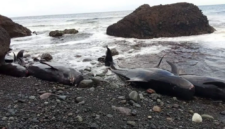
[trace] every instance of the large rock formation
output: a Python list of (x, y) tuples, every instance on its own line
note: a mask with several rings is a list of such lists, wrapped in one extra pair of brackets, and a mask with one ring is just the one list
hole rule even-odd
[(49, 36), (54, 37), (59, 37), (64, 35), (65, 34), (77, 34), (78, 32), (78, 30), (74, 29), (66, 29), (62, 31), (58, 30), (52, 31), (50, 31)]
[(10, 39), (9, 35), (6, 30), (1, 27), (0, 28), (0, 65), (3, 61), (4, 63), (4, 58), (6, 54), (9, 50), (10, 43)]
[(176, 3), (174, 4), (166, 5), (162, 5), (150, 7), (149, 5), (145, 4), (136, 9), (136, 10), (116, 23), (111, 25), (107, 28), (107, 34), (113, 36), (123, 37), (130, 38), (137, 38), (144, 39), (162, 37), (170, 37), (183, 36), (196, 35), (210, 33), (214, 32), (215, 29), (209, 25), (207, 17), (202, 14), (201, 10), (196, 6), (192, 4), (188, 3)]
[(10, 18), (0, 15), (0, 27), (4, 28), (9, 34), (11, 38), (17, 37), (30, 36), (31, 34), (31, 32), (28, 28), (24, 27), (23, 26), (12, 21)]

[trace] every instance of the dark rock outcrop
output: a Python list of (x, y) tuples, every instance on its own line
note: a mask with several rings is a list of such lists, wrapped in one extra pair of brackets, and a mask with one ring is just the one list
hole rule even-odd
[(65, 34), (77, 34), (78, 32), (78, 30), (74, 29), (66, 29), (62, 31), (58, 30), (52, 31), (50, 31), (49, 36), (54, 37), (59, 37), (64, 35)]
[(150, 7), (149, 5), (145, 4), (136, 9), (136, 10), (116, 23), (111, 25), (107, 28), (107, 34), (113, 36), (123, 37), (130, 38), (137, 38), (144, 39), (162, 37), (169, 37), (184, 36), (204, 34), (211, 33), (215, 31), (215, 29), (209, 25), (207, 17), (202, 14), (201, 10), (196, 6), (192, 4), (188, 3), (176, 3), (174, 4), (166, 5), (162, 5)]
[(4, 58), (6, 54), (9, 50), (10, 42), (10, 37), (7, 31), (1, 27), (0, 28), (0, 65), (3, 61), (4, 63)]
[(27, 28), (17, 23), (13, 22), (10, 18), (0, 15), (0, 26), (3, 28), (9, 33), (10, 37), (10, 38), (19, 37), (29, 36), (31, 35), (31, 31)]

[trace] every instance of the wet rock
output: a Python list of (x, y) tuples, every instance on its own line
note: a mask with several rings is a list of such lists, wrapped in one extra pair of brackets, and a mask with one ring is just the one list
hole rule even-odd
[(134, 100), (136, 103), (139, 99), (139, 96), (137, 92), (138, 91), (133, 91), (131, 92), (130, 92), (128, 96), (129, 96), (129, 99)]
[(119, 53), (116, 48), (112, 48), (111, 50), (112, 56), (119, 55)]
[(89, 62), (93, 60), (89, 58), (85, 58), (84, 60), (83, 58), (83, 62)]
[(56, 30), (54, 31), (50, 31), (49, 36), (54, 37), (59, 37), (63, 35), (63, 31)]
[(161, 108), (158, 106), (154, 106), (153, 109), (154, 112), (161, 112)]
[(65, 100), (67, 97), (68, 96), (62, 95), (57, 95), (58, 98), (62, 100)]
[(147, 93), (154, 94), (152, 93), (156, 93), (155, 90), (151, 89), (147, 89)]
[[(3, 29), (0, 25), (0, 62), (1, 64), (4, 60), (6, 54), (9, 50), (10, 43), (10, 39), (9, 34), (5, 31), (7, 30)], [(1, 18), (1, 14), (0, 16)]]
[(106, 33), (109, 35), (128, 38), (134, 38), (145, 39), (161, 37), (167, 37), (186, 36), (193, 35), (206, 34), (214, 32), (216, 30), (210, 26), (207, 18), (201, 11), (198, 7), (192, 4), (181, 2), (183, 3), (178, 3), (166, 5), (162, 5), (154, 6), (150, 7), (149, 5), (145, 4), (139, 7), (134, 11), (130, 14), (125, 17), (121, 20), (114, 24), (109, 26)]
[(83, 121), (83, 118), (79, 115), (78, 114), (77, 119), (80, 123), (81, 122)]
[(30, 95), (29, 99), (33, 100), (37, 98), (35, 96), (31, 96)]
[(82, 80), (79, 85), (79, 88), (90, 88), (94, 86), (94, 84), (92, 80)]
[(53, 57), (48, 53), (43, 53), (41, 56), (41, 60), (49, 61), (53, 59)]
[(78, 103), (82, 102), (83, 101), (84, 101), (83, 97), (76, 97), (75, 101)]
[(101, 56), (103, 57), (99, 57), (98, 60), (99, 62), (104, 63), (105, 61), (105, 56)]
[(0, 27), (4, 28), (8, 33), (10, 37), (10, 38), (19, 37), (29, 36), (31, 35), (31, 31), (27, 28), (19, 24), (14, 22), (9, 18), (5, 16), (0, 15)]
[(210, 115), (206, 114), (202, 114), (202, 116), (201, 114), (202, 118), (213, 119), (214, 119), (214, 117)]
[(5, 121), (9, 118), (7, 117), (2, 117), (2, 120)]
[(134, 121), (127, 121), (127, 124), (132, 126), (136, 126), (136, 122)]
[(192, 117), (192, 121), (197, 123), (201, 123), (202, 122), (202, 118), (198, 113), (194, 113), (194, 115)]
[(120, 107), (112, 106), (113, 109), (118, 111), (123, 114), (130, 115), (131, 115), (131, 109), (124, 107)]
[(77, 34), (78, 32), (78, 30), (74, 29), (65, 29), (63, 32), (63, 34)]
[(153, 95), (152, 93), (150, 97), (154, 100), (160, 99), (161, 97), (162, 96), (156, 93), (153, 93)]
[(142, 101), (144, 98), (143, 94), (141, 93), (140, 92), (139, 97)]
[(98, 124), (94, 123), (90, 124), (90, 127), (88, 128), (93, 129), (99, 129), (99, 128)]
[(113, 116), (114, 115), (108, 114), (107, 113), (107, 117), (112, 118)]
[(53, 93), (45, 93), (41, 95), (40, 94), (40, 99), (45, 99), (49, 98), (52, 94)]
[(137, 110), (131, 110), (131, 115), (136, 116), (137, 114)]

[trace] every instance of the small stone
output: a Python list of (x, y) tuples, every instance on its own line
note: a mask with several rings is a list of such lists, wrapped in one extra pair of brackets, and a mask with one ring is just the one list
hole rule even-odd
[(84, 105), (85, 103), (85, 101), (82, 101), (77, 104)]
[(118, 102), (124, 104), (128, 102), (126, 100), (122, 100)]
[(122, 113), (127, 115), (131, 115), (131, 109), (124, 107), (120, 107), (112, 106), (113, 109), (118, 111)]
[(68, 116), (72, 116), (74, 114), (72, 113), (68, 113)]
[(148, 119), (151, 119), (152, 117), (153, 116), (148, 116)]
[(89, 62), (93, 60), (89, 58), (85, 58), (84, 60), (83, 58), (83, 62)]
[(107, 117), (112, 118), (113, 116), (114, 115), (108, 114), (107, 113)]
[(222, 115), (225, 115), (225, 111), (223, 111), (219, 113)]
[(84, 101), (83, 97), (76, 97), (75, 101), (78, 103)]
[(124, 100), (125, 98), (125, 96), (119, 96), (118, 99), (120, 99)]
[(90, 126), (90, 129), (98, 129), (99, 127), (96, 123), (92, 123)]
[(14, 117), (9, 117), (10, 122), (12, 120), (14, 120)]
[(53, 57), (48, 53), (43, 53), (41, 56), (41, 60), (49, 61), (53, 59)]
[(177, 101), (177, 98), (175, 97), (173, 97), (173, 100)]
[(141, 106), (141, 105), (137, 103), (133, 103), (133, 106), (140, 108)]
[(157, 94), (158, 93), (154, 93), (149, 96), (153, 99), (151, 100), (156, 100), (161, 98), (161, 95)]
[(134, 121), (127, 121), (127, 124), (132, 126), (136, 126), (136, 122)]
[(29, 99), (33, 100), (37, 97), (34, 96), (29, 96)]
[(137, 102), (139, 98), (139, 96), (137, 92), (138, 91), (133, 91), (129, 93), (129, 99), (133, 100)]
[(189, 110), (189, 111), (192, 115), (194, 112), (193, 110)]
[(210, 115), (206, 114), (202, 114), (202, 116), (201, 114), (202, 118), (214, 119), (214, 117)]
[(58, 103), (60, 103), (62, 102), (58, 99), (56, 99), (57, 104)]
[(44, 102), (45, 105), (48, 105), (48, 102)]
[(94, 84), (92, 80), (82, 80), (79, 85), (79, 88), (89, 88), (93, 87)]
[(96, 88), (93, 87), (89, 88), (90, 91), (94, 92), (95, 89)]
[(198, 113), (194, 113), (193, 118), (192, 116), (192, 121), (197, 123), (201, 123), (202, 122), (202, 118)]
[(8, 119), (7, 117), (3, 117), (2, 120), (4, 121)]
[(161, 108), (158, 106), (154, 106), (153, 109), (154, 112), (161, 112)]
[(139, 96), (139, 97), (142, 101), (144, 98), (143, 94), (140, 93)]
[(147, 93), (151, 94), (156, 93), (155, 90), (151, 89), (147, 89)]
[(174, 104), (173, 106), (174, 108), (178, 108), (180, 106), (178, 104)]
[(62, 100), (65, 100), (67, 97), (68, 96), (62, 95), (58, 95), (57, 97)]
[(136, 116), (137, 114), (137, 110), (131, 110), (131, 115)]
[(168, 121), (173, 121), (173, 119), (171, 118), (167, 118)]
[(119, 52), (115, 49), (117, 48), (112, 48), (111, 51), (112, 56), (119, 55)]
[(77, 119), (80, 123), (81, 122), (83, 121), (83, 118), (79, 115), (78, 114)]

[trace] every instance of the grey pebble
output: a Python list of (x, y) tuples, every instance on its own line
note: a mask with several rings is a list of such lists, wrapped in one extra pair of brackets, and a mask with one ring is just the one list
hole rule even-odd
[(132, 126), (136, 126), (136, 122), (134, 121), (127, 121), (127, 124)]

